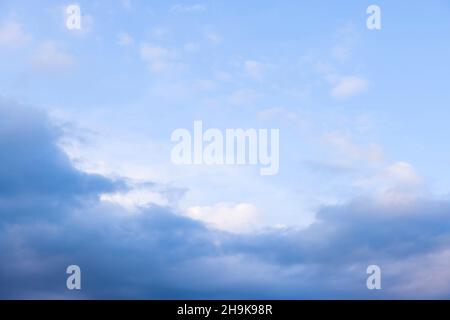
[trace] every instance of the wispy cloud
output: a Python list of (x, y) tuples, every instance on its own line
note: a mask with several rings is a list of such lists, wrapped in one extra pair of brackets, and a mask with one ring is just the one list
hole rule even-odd
[(72, 66), (74, 63), (74, 59), (71, 55), (60, 49), (56, 43), (52, 41), (46, 41), (41, 44), (33, 54), (31, 58), (31, 62), (34, 67), (38, 69), (47, 70), (62, 70)]
[(222, 37), (216, 32), (212, 30), (208, 29), (204, 32), (205, 39), (212, 44), (216, 44), (216, 45), (221, 43), (222, 41)]
[(27, 43), (31, 40), (31, 35), (25, 32), (22, 25), (16, 21), (12, 19), (8, 19), (0, 23), (0, 47), (18, 47), (23, 45)]
[(134, 40), (132, 36), (125, 32), (119, 32), (117, 36), (117, 44), (120, 46), (127, 46), (133, 44)]
[(184, 13), (189, 13), (202, 12), (206, 11), (207, 8), (206, 5), (199, 3), (194, 4), (189, 5), (183, 4), (176, 4), (172, 6), (170, 10), (173, 12)]
[(254, 80), (258, 80), (259, 81), (263, 80), (267, 67), (265, 64), (254, 60), (248, 60), (244, 62), (244, 73), (249, 77)]
[(140, 52), (141, 58), (149, 64), (149, 68), (154, 72), (162, 72), (171, 69), (177, 65), (178, 61), (178, 57), (176, 53), (172, 50), (161, 46), (155, 45), (148, 43), (142, 43), (140, 47)]
[(367, 80), (359, 76), (343, 76), (338, 78), (335, 82), (334, 86), (332, 89), (331, 94), (334, 98), (339, 99), (343, 99), (348, 98), (361, 93), (368, 89), (369, 84)]
[(212, 206), (194, 206), (187, 208), (186, 215), (192, 219), (201, 221), (207, 225), (220, 230), (239, 233), (253, 231), (258, 227), (259, 213), (255, 205), (247, 203), (232, 204), (224, 203), (219, 203)]
[(133, 8), (133, 4), (132, 0), (120, 0), (120, 2), (123, 8), (127, 10), (129, 10)]

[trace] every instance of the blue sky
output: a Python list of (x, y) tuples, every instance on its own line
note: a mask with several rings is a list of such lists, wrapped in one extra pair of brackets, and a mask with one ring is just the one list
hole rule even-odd
[[(82, 31), (66, 29), (64, 7), (72, 3), (59, 1), (1, 1), (0, 6), (0, 111), (1, 115), (0, 232), (3, 265), (0, 270), (0, 284), (7, 281), (12, 290), (0, 290), (0, 297), (129, 298), (311, 298), (448, 297), (450, 293), (448, 208), (450, 153), (446, 145), (450, 137), (448, 101), (450, 10), (449, 1), (357, 1), (244, 1), (78, 1), (82, 14)], [(276, 128), (280, 130), (280, 170), (278, 176), (260, 176), (258, 166), (175, 166), (170, 162), (171, 133), (178, 128), (192, 129), (194, 120), (201, 120), (207, 128)], [(86, 286), (79, 294), (64, 289), (65, 264), (80, 264)], [(372, 263), (381, 265), (386, 281), (381, 293), (365, 289), (365, 268)], [(373, 3), (381, 7), (382, 30), (368, 30), (366, 8)], [(90, 240), (99, 244), (89, 248)], [(423, 266), (431, 266), (432, 275)]]

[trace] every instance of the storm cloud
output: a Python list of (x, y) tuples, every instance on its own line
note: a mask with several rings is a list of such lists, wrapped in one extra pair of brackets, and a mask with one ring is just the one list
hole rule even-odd
[[(152, 206), (140, 209), (138, 214), (130, 214), (120, 206), (99, 200), (101, 194), (129, 188), (126, 182), (83, 172), (74, 167), (69, 158), (57, 145), (62, 132), (43, 112), (4, 99), (0, 103), (0, 298), (64, 299), (113, 298), (161, 299), (166, 298), (338, 298), (445, 298), (450, 296), (450, 207), (446, 199), (419, 199), (408, 205), (383, 205), (369, 197), (356, 199), (346, 204), (322, 208), (317, 214), (315, 223), (305, 229), (279, 228), (248, 234), (234, 234), (215, 230), (179, 214), (170, 207)], [(375, 263), (383, 269), (383, 290), (375, 292), (366, 289), (366, 267)], [(72, 264), (80, 265), (82, 272), (82, 291), (69, 291), (66, 287), (66, 267)]]

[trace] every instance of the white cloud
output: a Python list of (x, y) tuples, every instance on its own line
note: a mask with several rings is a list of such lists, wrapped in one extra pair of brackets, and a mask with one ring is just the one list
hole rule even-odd
[(422, 180), (418, 174), (417, 174), (412, 165), (406, 162), (397, 162), (387, 167), (383, 174), (384, 176), (395, 181), (397, 185), (406, 186), (416, 186), (420, 184)]
[(416, 172), (414, 168), (410, 163), (400, 161), (391, 164), (383, 168), (374, 176), (370, 179), (365, 180), (366, 186), (373, 188), (375, 185), (383, 189), (388, 189), (393, 187), (407, 189), (414, 188), (418, 186), (422, 183), (422, 179)]
[(184, 50), (191, 53), (193, 52), (197, 52), (199, 49), (199, 45), (197, 43), (193, 42), (189, 42), (184, 45)]
[(351, 161), (363, 160), (371, 164), (380, 164), (383, 160), (383, 152), (382, 147), (378, 145), (373, 143), (366, 146), (360, 145), (354, 142), (351, 137), (341, 132), (337, 131), (327, 133), (324, 137), (325, 143), (331, 147), (340, 154), (345, 157)]
[(120, 0), (122, 7), (126, 9), (127, 10), (133, 9), (132, 8), (133, 6), (131, 0)]
[(424, 194), (424, 183), (423, 179), (416, 171), (410, 163), (399, 161), (401, 162), (396, 162), (382, 168), (372, 176), (356, 181), (355, 185), (364, 189), (369, 194), (373, 196), (380, 204), (391, 206), (405, 206), (413, 204), (421, 198)]
[(0, 46), (11, 47), (17, 47), (21, 46), (25, 44), (31, 40), (31, 36), (25, 33), (22, 27), (22, 25), (15, 21), (11, 20), (7, 20), (0, 25)]
[(259, 217), (257, 208), (253, 204), (245, 203), (234, 204), (223, 203), (219, 203), (212, 206), (194, 206), (187, 209), (186, 215), (192, 219), (201, 221), (214, 228), (235, 233), (245, 233), (254, 230), (258, 223), (258, 217)]
[(332, 96), (337, 99), (342, 99), (350, 97), (360, 93), (366, 91), (368, 87), (368, 81), (362, 77), (354, 76), (346, 76), (342, 77), (339, 77), (336, 83), (331, 92)]
[(257, 61), (251, 60), (246, 60), (244, 64), (244, 71), (246, 75), (254, 80), (258, 80), (259, 81), (263, 79), (266, 68), (264, 64)]
[(168, 199), (162, 195), (162, 194), (151, 189), (142, 188), (138, 188), (132, 190), (128, 192), (123, 193), (119, 192), (110, 194), (102, 194), (100, 198), (101, 201), (114, 203), (119, 205), (124, 208), (129, 212), (133, 213), (138, 212), (140, 209), (151, 206), (152, 204), (160, 206), (167, 206), (169, 203)]
[(332, 48), (331, 53), (333, 58), (340, 62), (342, 62), (348, 60), (351, 56), (351, 48), (347, 47), (349, 46), (341, 45), (336, 45)]
[(380, 205), (390, 207), (406, 207), (411, 205), (422, 199), (427, 194), (426, 185), (422, 177), (418, 174), (413, 166), (409, 163), (404, 161), (388, 162), (380, 145), (373, 143), (367, 143), (355, 142), (353, 138), (347, 134), (337, 131), (326, 133), (324, 137), (325, 143), (337, 154), (332, 154), (335, 163), (342, 167), (351, 169), (357, 175), (352, 178), (352, 186), (357, 188), (363, 194)]
[(151, 32), (152, 36), (157, 37), (155, 38), (160, 38), (165, 36), (168, 32), (168, 30), (166, 28), (158, 26), (159, 27), (156, 27), (152, 28)]
[(238, 106), (248, 106), (253, 104), (258, 100), (259, 96), (255, 91), (247, 89), (240, 89), (231, 93), (230, 97), (229, 99), (231, 104)]
[(229, 82), (233, 81), (233, 77), (230, 73), (223, 71), (216, 71), (214, 74), (214, 78), (219, 81), (224, 82)]
[(353, 25), (349, 24), (338, 30), (336, 36), (336, 44), (332, 47), (331, 52), (332, 57), (338, 62), (343, 63), (347, 61), (351, 58), (353, 49), (357, 43), (359, 39), (359, 34), (356, 29)]
[(221, 36), (217, 33), (210, 30), (206, 30), (204, 34), (206, 39), (211, 43), (214, 44), (219, 44), (223, 41), (222, 40)]
[(149, 66), (152, 71), (157, 72), (165, 71), (176, 65), (177, 56), (175, 52), (166, 48), (159, 46), (154, 45), (147, 43), (142, 43), (140, 50), (141, 58), (145, 61), (149, 63)]
[(216, 90), (218, 87), (216, 82), (211, 80), (206, 79), (204, 80), (199, 80), (195, 82), (194, 87), (197, 90), (201, 92), (208, 92)]
[(280, 119), (294, 121), (299, 119), (298, 115), (294, 112), (282, 107), (271, 107), (273, 108), (268, 108), (260, 110), (257, 114), (257, 118), (260, 120), (265, 121), (272, 121), (276, 119)]
[(172, 6), (171, 9), (172, 12), (187, 13), (191, 13), (207, 11), (205, 10), (207, 9), (205, 5), (200, 3), (198, 3), (196, 4), (189, 5), (177, 4)]
[(33, 66), (39, 69), (53, 70), (57, 70), (64, 69), (73, 65), (74, 62), (72, 56), (60, 50), (57, 46), (55, 42), (51, 41), (46, 41), (40, 45), (36, 51), (31, 58), (31, 62)]
[(131, 45), (134, 41), (134, 40), (129, 34), (124, 32), (120, 32), (117, 36), (117, 44), (120, 46), (126, 46)]

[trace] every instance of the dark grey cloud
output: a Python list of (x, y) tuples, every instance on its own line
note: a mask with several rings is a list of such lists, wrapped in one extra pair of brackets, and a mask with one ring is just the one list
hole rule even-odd
[[(200, 223), (179, 215), (169, 208), (156, 207), (143, 208), (139, 214), (130, 215), (121, 208), (98, 200), (101, 193), (125, 188), (127, 183), (78, 171), (57, 144), (61, 133), (42, 112), (3, 100), (0, 104), (0, 298), (278, 298), (309, 298), (450, 297), (450, 267), (450, 206), (447, 201), (419, 200), (413, 205), (400, 207), (381, 205), (371, 199), (356, 199), (349, 204), (324, 208), (317, 213), (317, 222), (304, 230), (280, 229), (245, 235), (231, 234), (209, 229)], [(365, 286), (366, 268), (369, 264), (379, 264), (383, 271), (383, 290), (379, 292), (368, 291)], [(82, 270), (82, 291), (67, 291), (65, 268), (71, 264), (78, 264)], [(169, 188), (158, 187), (164, 192), (171, 192)], [(179, 197), (180, 189), (173, 197)]]
[(73, 206), (80, 201), (85, 202), (91, 197), (95, 198), (99, 193), (111, 191), (124, 187), (122, 183), (109, 180), (101, 176), (83, 173), (74, 168), (66, 154), (58, 148), (57, 142), (61, 133), (59, 129), (52, 125), (44, 113), (9, 101), (0, 100), (0, 191), (1, 199), (0, 203), (1, 217), (3, 221), (11, 219), (29, 219), (33, 216), (39, 219), (49, 218), (51, 212), (58, 216), (57, 211), (67, 206)]

